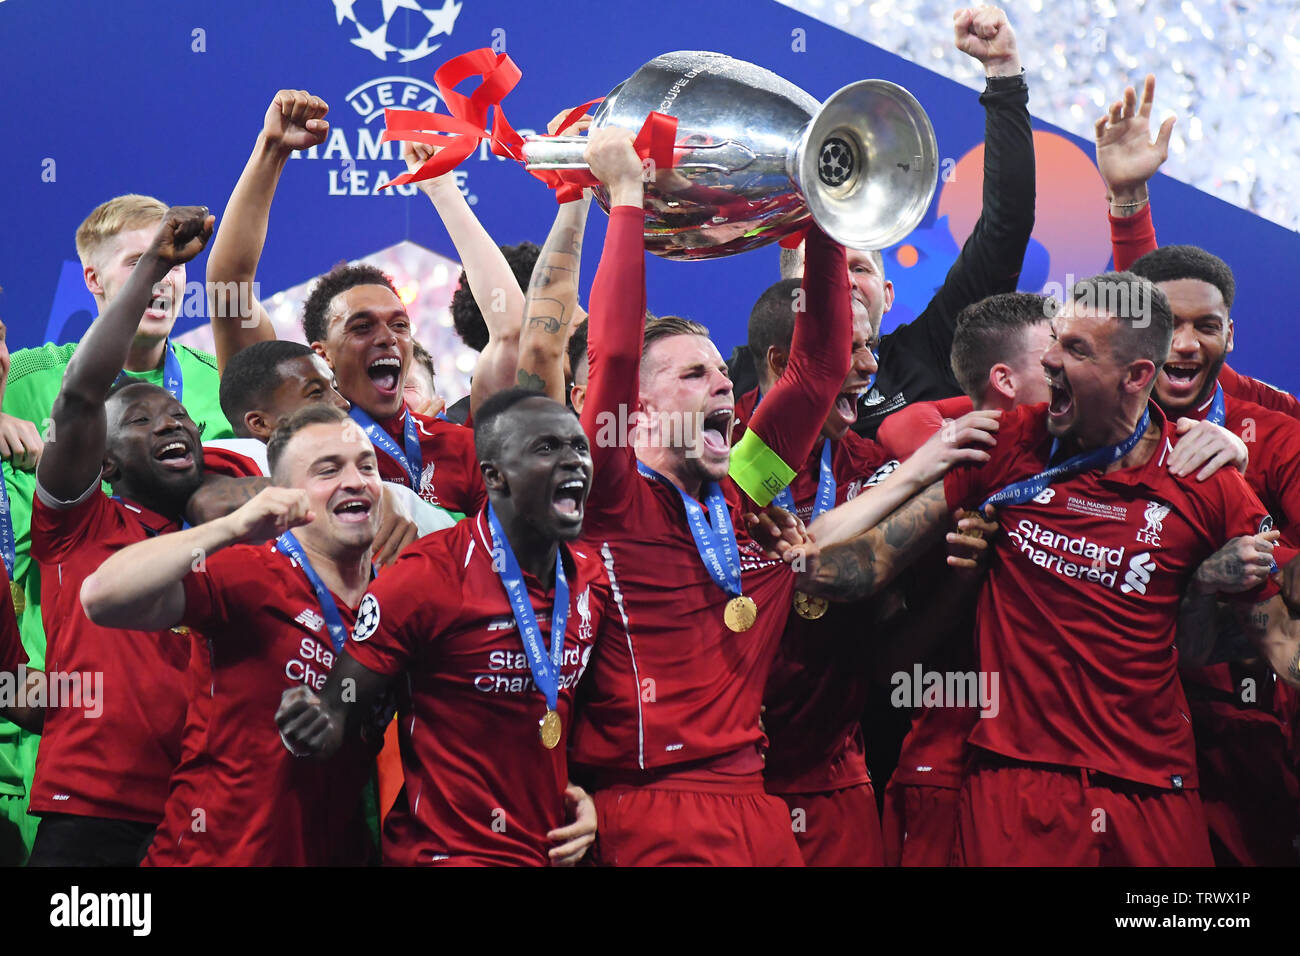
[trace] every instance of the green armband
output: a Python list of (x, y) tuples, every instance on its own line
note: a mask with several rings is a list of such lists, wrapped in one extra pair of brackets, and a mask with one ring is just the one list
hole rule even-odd
[(798, 473), (765, 443), (759, 434), (751, 429), (746, 431), (732, 452), (729, 468), (730, 476), (745, 494), (761, 507), (768, 505), (779, 492), (790, 484)]

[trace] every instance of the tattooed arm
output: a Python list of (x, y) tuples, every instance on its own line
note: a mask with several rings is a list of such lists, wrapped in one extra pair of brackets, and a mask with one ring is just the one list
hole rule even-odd
[(1278, 532), (1271, 531), (1252, 536), (1238, 536), (1200, 564), (1180, 607), (1177, 635), (1181, 663), (1187, 666), (1202, 666), (1212, 663), (1249, 658), (1255, 654), (1237, 612), (1232, 606), (1221, 606), (1216, 595), (1246, 592), (1266, 582), (1273, 559), (1273, 547), (1279, 536)]
[(1244, 633), (1270, 664), (1278, 677), (1293, 687), (1300, 688), (1300, 617), (1293, 616), (1280, 594), (1265, 602), (1257, 603), (1246, 612), (1242, 609)]
[(583, 199), (562, 205), (538, 258), (528, 290), (518, 348), (517, 383), (521, 386), (538, 389), (562, 404), (566, 399), (566, 377), (564, 371), (566, 347), (573, 328), (586, 316), (577, 303), (581, 248), (590, 202), (589, 193)]
[(271, 478), (261, 477), (233, 478), (220, 475), (208, 475), (200, 486), (191, 497), (186, 507), (186, 520), (192, 525), (199, 525), (229, 515), (251, 500), (262, 490), (272, 486)]
[(949, 520), (949, 509), (942, 481), (937, 481), (862, 535), (820, 550), (810, 550), (798, 585), (801, 590), (835, 600), (854, 601), (870, 597), (891, 581), (898, 573), (940, 540)]

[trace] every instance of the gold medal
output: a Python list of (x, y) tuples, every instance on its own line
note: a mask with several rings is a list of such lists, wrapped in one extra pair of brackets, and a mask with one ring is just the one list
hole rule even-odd
[(757, 606), (753, 599), (745, 595), (740, 595), (729, 600), (725, 606), (724, 615), (724, 622), (730, 630), (737, 633), (746, 631), (755, 623), (757, 615)]
[(11, 580), (10, 585), (11, 595), (15, 616), (20, 618), (25, 608), (25, 594), (21, 585)]
[(793, 606), (797, 614), (805, 620), (816, 620), (824, 616), (830, 603), (824, 598), (810, 595), (800, 591), (794, 591)]
[(539, 732), (543, 746), (548, 750), (553, 749), (557, 746), (561, 738), (561, 720), (557, 711), (548, 709), (544, 717), (539, 720)]

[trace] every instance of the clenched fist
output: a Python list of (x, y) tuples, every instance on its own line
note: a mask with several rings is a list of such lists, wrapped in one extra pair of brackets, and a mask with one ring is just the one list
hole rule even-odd
[(201, 253), (211, 237), (216, 217), (210, 215), (207, 206), (179, 206), (169, 208), (151, 244), (150, 253), (170, 267), (186, 263)]
[(329, 124), (323, 118), (330, 109), (324, 100), (305, 91), (299, 90), (281, 90), (276, 94), (264, 117), (263, 135), (270, 146), (287, 151), (306, 149), (324, 142), (329, 132)]

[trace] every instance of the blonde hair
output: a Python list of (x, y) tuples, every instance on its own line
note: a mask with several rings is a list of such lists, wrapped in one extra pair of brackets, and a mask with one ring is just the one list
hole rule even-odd
[(138, 194), (129, 194), (116, 197), (96, 207), (78, 227), (75, 239), (78, 256), (83, 266), (91, 265), (91, 260), (103, 245), (121, 232), (154, 224), (164, 217), (168, 209), (166, 204), (155, 198)]

